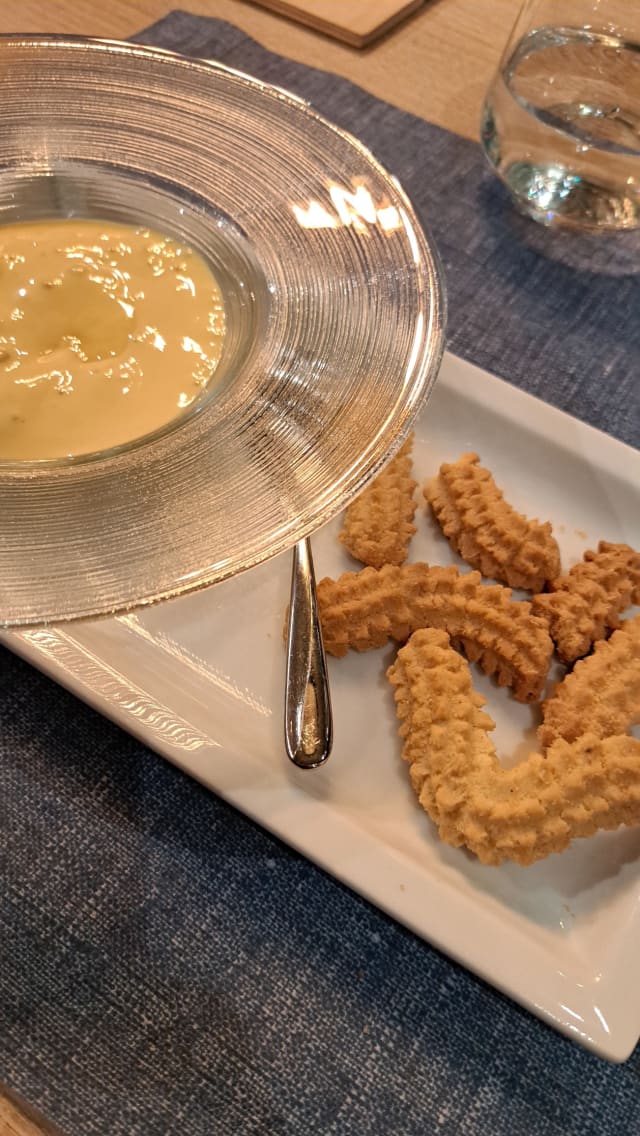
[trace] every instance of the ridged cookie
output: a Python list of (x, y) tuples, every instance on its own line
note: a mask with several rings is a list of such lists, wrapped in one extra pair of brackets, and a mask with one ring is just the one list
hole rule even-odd
[(640, 553), (625, 544), (600, 542), (597, 552), (587, 550), (582, 561), (577, 564), (565, 575), (550, 582), (549, 592), (532, 597), (533, 611), (548, 618), (551, 635), (561, 659), (566, 663), (571, 663), (587, 654), (594, 643), (605, 638), (610, 630), (619, 626), (619, 614), (632, 604), (640, 602)]
[(364, 564), (378, 568), (387, 563), (397, 565), (402, 564), (407, 558), (410, 540), (417, 528), (413, 522), (417, 506), (415, 499), (416, 482), (412, 476), (412, 456), (413, 435), (411, 435), (402, 448), (373, 482), (347, 508), (339, 538), (352, 556)]
[(640, 823), (640, 742), (627, 734), (601, 739), (587, 733), (572, 744), (559, 738), (544, 755), (533, 754), (511, 770), (501, 767), (487, 732), (495, 725), (482, 708), (485, 700), (473, 690), (469, 668), (441, 630), (429, 629), (415, 632), (387, 673), (394, 688), (403, 746), (403, 757), (410, 765), (411, 782), (421, 804), (437, 825), (441, 839), (452, 846), (465, 846), (486, 864), (499, 864), (508, 859), (526, 866), (552, 853), (564, 850), (574, 838), (593, 835), (597, 830)]
[(390, 639), (404, 643), (417, 628), (442, 627), (465, 652), (471, 661), (477, 661), (486, 673), (495, 677), (499, 685), (511, 686), (516, 700), (527, 702), (537, 699), (542, 691), (553, 648), (545, 620), (533, 616), (530, 603), (512, 601), (510, 589), (497, 585), (483, 584), (478, 572), (460, 573), (456, 567), (430, 567), (422, 562), (398, 567), (387, 565), (380, 569), (366, 568), (357, 573), (345, 573), (336, 580), (325, 578), (318, 585), (318, 606), (325, 648), (328, 653), (340, 657), (350, 649), (362, 651), (383, 646)]
[(600, 641), (595, 646), (593, 654), (577, 662), (572, 670), (557, 686), (553, 694), (542, 706), (543, 722), (538, 731), (538, 738), (542, 747), (548, 747), (558, 738), (572, 743), (587, 732), (600, 738), (624, 732), (628, 726), (640, 720), (640, 616), (623, 622), (608, 641)]
[(425, 484), (424, 495), (444, 533), (453, 547), (465, 561), (484, 575), (506, 583), (512, 587), (540, 592), (546, 581), (558, 575), (560, 568), (560, 553), (549, 522), (542, 524), (519, 513), (505, 501), (503, 493), (497, 486), (490, 471), (479, 465), (479, 455), (466, 452), (456, 463), (446, 463), (441, 466), (438, 475)]

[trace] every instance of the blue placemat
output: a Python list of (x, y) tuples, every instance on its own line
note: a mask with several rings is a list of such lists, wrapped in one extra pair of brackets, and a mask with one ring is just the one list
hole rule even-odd
[[(640, 1131), (640, 1055), (615, 1068), (581, 1051), (392, 922), (9, 653), (0, 656), (0, 1076), (72, 1136), (149, 1136), (180, 1131), (192, 1136), (410, 1136), (612, 1136)], [(229, 24), (174, 13), (138, 38), (217, 59), (294, 90), (361, 137), (401, 180), (434, 233), (447, 269), (450, 300), (449, 344), (453, 350), (629, 442), (638, 442), (638, 247), (635, 239), (591, 243), (554, 237), (517, 217), (484, 167), (478, 147), (382, 103), (347, 82), (273, 56)]]

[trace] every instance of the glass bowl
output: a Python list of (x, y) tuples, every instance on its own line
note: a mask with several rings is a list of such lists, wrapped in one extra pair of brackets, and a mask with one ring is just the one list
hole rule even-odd
[(77, 216), (141, 224), (184, 239), (208, 260), (222, 288), (228, 332), (215, 380), (190, 412), (133, 444), (72, 460), (0, 464), (0, 625), (15, 626), (115, 612), (217, 582), (283, 551), (333, 517), (376, 473), (405, 437), (436, 378), (443, 347), (444, 303), (438, 260), (399, 185), (356, 140), (327, 122), (296, 97), (225, 67), (126, 43), (76, 38), (11, 36), (0, 40), (2, 87), (0, 98), (0, 223)]

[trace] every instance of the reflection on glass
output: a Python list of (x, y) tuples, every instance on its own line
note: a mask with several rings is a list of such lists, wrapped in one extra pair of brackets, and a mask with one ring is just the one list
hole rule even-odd
[(339, 223), (337, 219), (331, 215), (321, 203), (317, 201), (311, 201), (307, 209), (295, 204), (292, 207), (293, 213), (300, 226), (307, 229), (337, 228)]
[(300, 226), (307, 229), (335, 229), (342, 226), (350, 226), (361, 232), (365, 232), (368, 226), (377, 226), (386, 232), (392, 232), (403, 227), (403, 221), (397, 208), (385, 201), (377, 205), (370, 191), (364, 183), (353, 181), (350, 189), (333, 182), (327, 182), (328, 193), (332, 209), (328, 205), (313, 199), (306, 205), (292, 204), (292, 211)]

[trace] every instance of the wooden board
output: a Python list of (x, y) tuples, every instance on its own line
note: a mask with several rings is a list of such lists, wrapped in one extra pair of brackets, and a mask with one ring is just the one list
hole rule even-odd
[(426, 0), (253, 0), (253, 2), (282, 15), (307, 25), (315, 30), (341, 40), (355, 47), (365, 47), (421, 6)]
[(9, 1097), (7, 1088), (3, 1086), (0, 1090), (0, 1136), (63, 1136), (58, 1130), (49, 1125), (23, 1102), (19, 1105), (13, 1096)]

